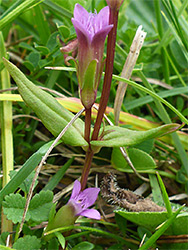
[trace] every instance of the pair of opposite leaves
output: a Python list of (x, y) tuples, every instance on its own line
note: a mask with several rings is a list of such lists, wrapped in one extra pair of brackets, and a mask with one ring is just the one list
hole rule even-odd
[[(74, 114), (69, 111), (59, 104), (57, 100), (34, 84), (29, 80), (26, 77), (17, 67), (8, 61), (9, 60), (4, 59), (4, 64), (8, 71), (15, 81), (18, 86), (18, 89), (22, 97), (25, 102), (36, 114), (41, 120), (45, 127), (55, 136), (57, 136), (74, 116)], [(91, 145), (94, 147), (116, 147), (131, 146), (142, 142), (148, 139), (159, 137), (177, 130), (180, 128), (180, 124), (169, 124), (165, 125), (145, 131), (135, 131), (120, 127), (116, 126), (106, 126), (103, 132), (104, 135), (101, 141), (91, 141)], [(82, 146), (85, 150), (88, 145), (84, 138), (84, 123), (81, 119), (77, 119), (68, 129), (62, 137), (62, 141), (66, 144), (73, 146)]]

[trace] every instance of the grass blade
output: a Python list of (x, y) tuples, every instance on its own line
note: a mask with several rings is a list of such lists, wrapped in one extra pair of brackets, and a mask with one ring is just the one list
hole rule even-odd
[(185, 46), (180, 38), (176, 32), (176, 31), (165, 14), (166, 13), (162, 12), (163, 15), (170, 28), (173, 33), (175, 37), (175, 38), (179, 44), (180, 48), (181, 46), (182, 52), (183, 52), (186, 59), (188, 59), (187, 50), (185, 47)]
[(122, 243), (126, 244), (127, 242), (124, 238), (112, 233), (110, 233), (100, 229), (88, 227), (86, 226), (76, 226), (72, 225), (74, 226), (70, 226), (59, 228), (57, 228), (53, 230), (46, 232), (45, 236), (53, 233), (61, 231), (62, 232), (69, 231), (73, 229), (77, 229), (86, 230), (90, 231), (92, 233), (96, 233), (107, 236), (108, 237), (115, 239), (118, 241), (122, 242)]
[(5, 27), (24, 11), (37, 1), (38, 0), (25, 0), (24, 2), (19, 5), (5, 16), (0, 20), (0, 30), (1, 30)]
[[(126, 102), (126, 106), (125, 104), (126, 110), (131, 110), (137, 107), (139, 107), (145, 104), (151, 103), (153, 100), (154, 99), (150, 96), (143, 96), (145, 97), (141, 97), (135, 100)], [(160, 97), (164, 98), (172, 96), (174, 96), (186, 93), (188, 92), (187, 87), (179, 87), (169, 90), (161, 91), (157, 93)]]
[(181, 207), (166, 221), (165, 222), (149, 239), (146, 243), (139, 248), (139, 250), (148, 250), (156, 241), (166, 230), (173, 222), (184, 206)]
[(157, 174), (157, 175), (160, 187), (162, 192), (163, 198), (168, 214), (169, 217), (173, 215), (172, 209), (171, 206), (168, 196), (165, 186), (162, 180), (162, 179), (158, 173)]
[(150, 183), (152, 190), (153, 199), (155, 203), (159, 203), (160, 205), (163, 204), (163, 199), (160, 187), (159, 188), (159, 184), (157, 180), (156, 175), (150, 174), (149, 175)]
[(170, 6), (163, 0), (162, 1), (163, 5), (165, 8), (171, 20), (178, 35), (181, 40), (183, 45), (184, 45), (185, 49), (188, 50), (188, 46), (187, 41), (184, 36), (182, 32), (182, 28), (180, 26), (178, 18), (176, 13), (175, 8), (171, 0), (169, 0)]
[(52, 145), (53, 141), (50, 141), (44, 145), (37, 151), (26, 161), (22, 167), (16, 174), (7, 184), (0, 192), (0, 207), (2, 203), (4, 196), (14, 192), (19, 186), (37, 166), (43, 157), (50, 147)]
[(187, 124), (188, 124), (188, 120), (175, 108), (168, 102), (155, 93), (148, 89), (134, 82), (118, 76), (117, 75), (113, 75), (113, 79), (114, 79), (118, 81), (122, 81), (129, 84), (130, 85), (137, 88), (138, 89), (148, 94), (157, 100), (164, 104), (174, 112), (181, 120)]
[(2, 19), (11, 12), (24, 1), (22, 0), (18, 0), (12, 4), (11, 5), (5, 12), (4, 10), (4, 12), (0, 17), (0, 21)]
[[(161, 41), (164, 32), (163, 31), (163, 26), (161, 14), (160, 2), (159, 0), (155, 0), (154, 2), (156, 15), (157, 25), (158, 26), (159, 40)], [(170, 84), (170, 74), (169, 70), (168, 57), (167, 59), (165, 52), (164, 54), (164, 49), (162, 46), (161, 51), (161, 56), (162, 62), (164, 62), (163, 72), (165, 80), (166, 83)]]
[(43, 189), (44, 190), (53, 190), (57, 185), (64, 175), (66, 171), (70, 166), (74, 160), (74, 158), (72, 158), (68, 160), (56, 173), (50, 180)]
[[(5, 101), (1, 102), (0, 112), (1, 116), (0, 118), (1, 126), (1, 135), (2, 157), (3, 179), (3, 187), (8, 183), (10, 178), (9, 176), (9, 172), (14, 169), (13, 168), (14, 164), (13, 143), (12, 124), (12, 102), (10, 101)], [(8, 71), (4, 68), (0, 73), (1, 83), (1, 87), (2, 89), (6, 89), (10, 88), (11, 84), (10, 83), (10, 79)], [(1, 220), (2, 226), (1, 228), (2, 232), (13, 230), (12, 229), (12, 223), (6, 219), (6, 217), (2, 212), (2, 222)], [(4, 42), (3, 35), (1, 31), (0, 33), (0, 53), (2, 56), (6, 56), (6, 52)], [(0, 61), (2, 61), (2, 58), (0, 58)]]
[[(185, 170), (188, 174), (188, 170), (187, 161), (188, 161), (187, 156), (185, 151), (177, 134), (178, 133), (174, 133), (171, 135), (174, 142), (174, 144), (179, 154)], [(166, 110), (160, 101), (156, 99), (154, 99), (154, 101), (161, 117), (164, 123), (168, 124), (172, 122), (171, 119), (168, 114)], [(138, 72), (138, 74), (142, 80), (145, 86), (154, 93), (155, 93), (153, 88), (147, 80), (143, 73), (142, 72)]]
[(50, 36), (50, 31), (47, 20), (46, 19), (43, 10), (42, 12), (42, 7), (38, 5), (39, 6), (34, 7), (33, 12), (34, 10), (35, 16), (35, 20), (36, 28), (38, 32), (40, 38), (40, 42), (44, 45), (46, 45), (47, 42)]
[(72, 17), (72, 13), (70, 12), (66, 9), (61, 6), (56, 4), (53, 2), (49, 0), (45, 0), (43, 4), (44, 4), (56, 13), (60, 15), (61, 16), (68, 17), (66, 18), (71, 19)]

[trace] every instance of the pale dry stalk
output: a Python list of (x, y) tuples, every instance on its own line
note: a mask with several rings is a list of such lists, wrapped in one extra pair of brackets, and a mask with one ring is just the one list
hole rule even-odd
[[(146, 36), (146, 32), (142, 31), (142, 27), (141, 24), (138, 28), (134, 38), (132, 44), (130, 48), (130, 51), (127, 58), (122, 71), (121, 76), (122, 77), (127, 79), (131, 79), (130, 78), (138, 57)], [(115, 124), (118, 125), (119, 121), (119, 117), (123, 101), (127, 86), (127, 84), (123, 82), (119, 82), (117, 90), (116, 95), (114, 106), (114, 112), (115, 120)]]

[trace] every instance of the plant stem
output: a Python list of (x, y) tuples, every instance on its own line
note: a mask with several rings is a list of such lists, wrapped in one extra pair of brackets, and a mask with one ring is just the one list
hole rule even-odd
[(110, 8), (110, 13), (109, 24), (113, 24), (114, 25), (108, 36), (107, 49), (106, 69), (105, 72), (103, 88), (100, 102), (99, 109), (96, 121), (94, 126), (94, 130), (92, 136), (92, 140), (97, 140), (100, 128), (100, 127), (107, 104), (110, 92), (111, 83), (113, 70), (113, 66), (115, 50), (116, 35), (117, 31), (118, 14), (118, 10)]
[[(110, 92), (111, 83), (113, 70), (113, 66), (115, 50), (115, 46), (117, 29), (118, 14), (118, 10), (114, 9), (110, 9), (110, 11), (109, 24), (113, 24), (114, 25), (108, 36), (107, 49), (107, 60), (105, 73), (104, 82), (101, 98), (100, 103), (99, 109), (96, 121), (94, 126), (94, 130), (92, 136), (92, 140), (97, 140), (100, 128), (100, 127), (103, 117), (107, 104)], [(86, 186), (89, 173), (94, 153), (91, 148), (90, 145), (86, 153), (86, 155), (85, 162), (81, 178), (81, 190), (84, 190)], [(85, 138), (88, 142), (90, 141), (90, 137), (91, 115), (91, 108), (90, 110), (86, 109), (85, 128)]]
[(91, 148), (90, 145), (90, 140), (91, 122), (91, 108), (87, 109), (85, 107), (85, 133), (84, 137), (87, 142), (88, 142), (89, 146), (87, 151), (86, 154), (84, 165), (83, 171), (81, 177), (81, 190), (84, 190), (86, 186), (89, 173), (93, 157), (94, 153)]
[(84, 137), (87, 142), (90, 143), (90, 138), (91, 124), (91, 108), (87, 109), (85, 109), (85, 135)]
[(83, 170), (81, 178), (81, 190), (84, 190), (86, 186), (89, 173), (92, 161), (94, 154), (94, 153), (90, 147), (89, 147), (86, 153), (86, 156)]

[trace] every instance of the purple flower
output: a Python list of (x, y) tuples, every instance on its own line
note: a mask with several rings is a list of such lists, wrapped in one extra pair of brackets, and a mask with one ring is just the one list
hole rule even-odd
[[(93, 104), (95, 100), (98, 86), (101, 76), (103, 68), (103, 60), (104, 44), (106, 37), (114, 25), (109, 25), (109, 6), (105, 7), (98, 13), (89, 13), (80, 5), (76, 3), (74, 11), (74, 18), (72, 18), (72, 22), (76, 31), (77, 36), (78, 40), (78, 64), (77, 73), (80, 90), (81, 100), (83, 104), (86, 108), (90, 108)], [(89, 73), (93, 71), (93, 74)]]
[(77, 4), (75, 5), (74, 14), (74, 18), (72, 18), (72, 22), (74, 26), (79, 40), (87, 43), (87, 45), (94, 45), (97, 39), (103, 42), (104, 42), (105, 39), (112, 27), (112, 25), (109, 25), (109, 8), (108, 6), (103, 8), (98, 14), (96, 13), (88, 13), (81, 5)]
[(68, 200), (68, 205), (69, 205), (75, 208), (74, 209), (75, 216), (83, 216), (88, 217), (94, 219), (100, 219), (100, 213), (95, 209), (87, 209), (92, 205), (93, 205), (97, 198), (100, 190), (99, 188), (88, 188), (83, 191), (81, 191), (81, 185), (79, 181), (77, 179), (74, 183), (72, 194), (69, 201)]

